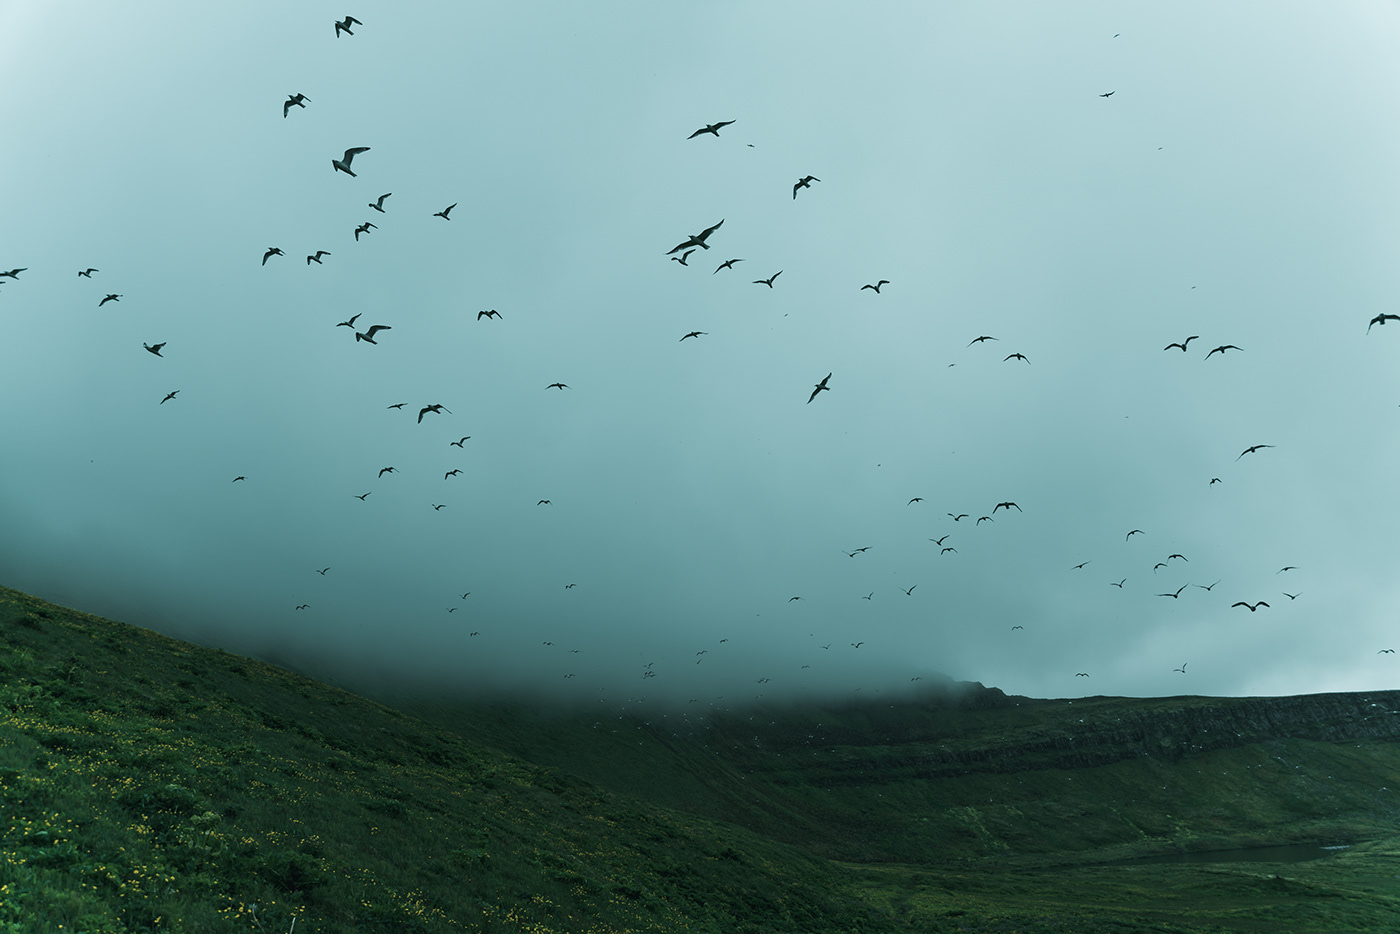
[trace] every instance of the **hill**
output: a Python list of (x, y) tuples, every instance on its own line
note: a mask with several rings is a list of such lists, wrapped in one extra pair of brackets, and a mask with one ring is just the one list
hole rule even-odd
[[(584, 715), (508, 704), (397, 699), (410, 713), (263, 663), (192, 645), (0, 588), (0, 932), (31, 934), (185, 931), (349, 931), (710, 932), (1400, 930), (1400, 847), (1392, 789), (1400, 786), (1395, 694), (1310, 698), (1033, 701), (986, 689), (887, 703), (698, 712), (661, 710)], [(1333, 857), (1306, 863), (1137, 864), (1111, 860), (1166, 850), (1272, 843), (1355, 843)]]

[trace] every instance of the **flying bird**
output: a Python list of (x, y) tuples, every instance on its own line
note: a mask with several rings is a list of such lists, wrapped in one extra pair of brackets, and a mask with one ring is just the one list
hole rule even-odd
[(393, 409), (402, 410), (407, 403), (396, 403), (385, 407), (388, 409)]
[(361, 315), (358, 313), (346, 321), (338, 323), (336, 326), (345, 326), (354, 328), (356, 319)]
[(723, 121), (708, 125), (694, 131), (687, 139), (692, 139), (702, 134), (709, 133), (717, 138), (719, 134), (719, 129), (737, 122), (731, 119), (730, 121)]
[(754, 280), (752, 284), (766, 284), (770, 289), (773, 288), (773, 281), (782, 273), (782, 269), (779, 272), (775, 273), (767, 279)]
[(1295, 566), (1286, 566), (1279, 569), (1276, 574), (1295, 569), (1298, 567)]
[(319, 250), (314, 253), (316, 254), (308, 255), (306, 258), (307, 266), (314, 262), (318, 264), (322, 264), (322, 256), (331, 255), (329, 251)]
[(906, 505), (910, 505), (919, 502), (923, 502), (923, 497), (914, 497), (909, 500)]
[(378, 473), (378, 477), (382, 477), (386, 473), (397, 472), (395, 467), (389, 466), (380, 469)]
[(995, 521), (991, 516), (983, 516), (976, 519), (975, 525), (979, 524), (983, 521)]
[(793, 187), (792, 197), (795, 200), (798, 190), (804, 188), (809, 188), (811, 182), (815, 181), (820, 182), (821, 180), (813, 176), (807, 175), (796, 182)]
[(961, 518), (968, 517), (971, 515), (969, 514), (959, 514), (955, 515), (951, 513), (946, 513), (946, 515), (950, 516), (955, 522), (960, 521)]
[(153, 345), (145, 344), (143, 341), (143, 345), (147, 351), (157, 356), (162, 356), (161, 349), (165, 346), (167, 342), (163, 342)]
[(957, 553), (956, 547), (949, 546), (945, 546), (940, 550), (940, 555), (950, 552)]
[(1175, 553), (1167, 556), (1167, 560), (1169, 561), (1174, 558), (1178, 558), (1189, 563), (1188, 558), (1187, 560), (1183, 554)]
[(357, 243), (361, 233), (366, 233), (371, 229), (377, 229), (377, 226), (369, 222), (364, 222), (355, 229), (354, 234)]
[(330, 570), (329, 566), (325, 568), (318, 570), (317, 573), (323, 576)]
[(478, 321), (483, 317), (500, 319), (502, 317), (498, 311), (494, 309), (489, 310), (482, 310), (478, 312)]
[(368, 492), (361, 495), (352, 495), (353, 497), (358, 499), (362, 501), (366, 501), (367, 496), (371, 494)]
[(445, 410), (448, 414), (452, 414), (450, 410), (446, 410), (443, 404), (434, 404), (423, 407), (418, 414), (418, 422), (420, 425), (424, 415), (430, 412), (436, 414), (440, 414)]
[(350, 28), (351, 25), (363, 25), (360, 21), (349, 15), (347, 15), (343, 21), (335, 21), (335, 37), (338, 39), (342, 31), (347, 34), (354, 35)]
[(284, 119), (286, 118), (291, 107), (294, 106), (305, 108), (305, 103), (310, 101), (303, 93), (297, 93), (293, 95), (290, 95), (284, 105)]
[(1232, 604), (1232, 608), (1238, 606), (1243, 606), (1249, 609), (1252, 613), (1256, 611), (1258, 607), (1269, 607), (1269, 604), (1261, 600), (1252, 605), (1244, 601), (1238, 601)]
[(1191, 341), (1199, 338), (1199, 335), (1193, 335), (1178, 343), (1176, 342), (1170, 343), (1163, 348), (1163, 350), (1168, 350), (1174, 347), (1179, 347), (1184, 353), (1187, 349), (1187, 346)]
[(548, 385), (546, 388), (557, 388), (561, 390), (568, 388), (567, 384), (563, 384), (562, 382), (556, 382)]
[(0, 271), (0, 278), (6, 277), (18, 280), (18, 274), (27, 270), (27, 266), (20, 268), (16, 268), (6, 271)]
[(1024, 511), (1015, 502), (1005, 501), (997, 504), (994, 508), (994, 514), (997, 509), (1004, 508), (1009, 508), (1013, 507), (1020, 511)]
[(1081, 569), (1085, 567), (1091, 561), (1085, 561), (1072, 567), (1071, 569)]
[(706, 242), (707, 238), (724, 223), (724, 218), (716, 224), (701, 231), (699, 234), (693, 235), (685, 241), (668, 251), (668, 255), (673, 254), (681, 250), (688, 248), (699, 247), (705, 249), (710, 248)]
[(179, 391), (179, 390), (169, 392), (161, 401), (160, 404), (163, 404), (167, 401), (173, 400)]
[(942, 546), (943, 541), (948, 537), (950, 533), (945, 535), (938, 539), (930, 539), (928, 540), (933, 541), (938, 545)]
[(1145, 534), (1139, 529), (1135, 529), (1130, 531), (1125, 538), (1125, 541), (1130, 538), (1134, 534)]
[(1243, 351), (1242, 349), (1235, 345), (1221, 345), (1211, 350), (1205, 359), (1209, 359), (1210, 356), (1218, 352), (1224, 355), (1225, 351), (1232, 349)]
[(1102, 93), (1097, 96), (1103, 98), (1107, 98), (1112, 96), (1117, 91), (1109, 91), (1111, 92)]
[(262, 265), (265, 265), (268, 259), (273, 256), (285, 256), (285, 253), (279, 247), (269, 247), (265, 252), (262, 258)]
[(462, 449), (464, 441), (470, 439), (471, 436), (463, 436), (459, 441), (449, 442), (450, 446), (457, 446)]
[(434, 511), (439, 511), (440, 509), (445, 507), (445, 504), (432, 504)]
[(1125, 582), (1126, 578), (1116, 582), (1109, 582), (1111, 586), (1115, 586), (1122, 589)]
[(736, 258), (725, 261), (718, 266), (712, 275), (723, 269), (732, 268), (733, 264), (744, 260), (741, 258)]
[(832, 374), (830, 373), (820, 381), (815, 387), (808, 400), (808, 404), (815, 399), (820, 392), (825, 390), (829, 392), (828, 382)]
[(884, 284), (888, 284), (889, 280), (880, 279), (876, 284), (870, 284), (868, 283), (862, 286), (860, 290), (870, 289), (879, 294), (881, 288)]
[(1173, 669), (1174, 672), (1179, 672), (1185, 674), (1186, 665), (1189, 663), (1183, 663), (1181, 667)]
[(91, 274), (100, 270), (91, 267), (76, 273), (80, 277), (84, 277), (91, 278)]
[(446, 220), (450, 220), (450, 211), (457, 206), (457, 203), (453, 203), (442, 210), (433, 214), (436, 217), (441, 217)]
[(542, 499), (537, 502), (537, 506), (540, 505), (552, 505), (551, 501), (546, 499)]
[(918, 586), (914, 585), (904, 591), (908, 595), (912, 595), (912, 590)]
[(444, 474), (444, 480), (452, 476), (459, 475), (463, 472), (459, 469), (454, 469), (449, 471)]
[(687, 258), (694, 252), (694, 248), (687, 250), (679, 257), (672, 256), (670, 259), (677, 262), (681, 265), (688, 266)]
[(386, 198), (392, 195), (392, 192), (380, 195), (376, 201), (368, 204), (368, 206), (382, 213), (386, 213), (383, 207), (383, 203)]
[(1020, 360), (1029, 364), (1029, 359), (1019, 352), (1008, 355), (1008, 356), (1004, 358), (1004, 362), (1014, 359)]
[(241, 475), (234, 478), (232, 482), (245, 481), (247, 477)]
[(1207, 486), (1222, 482), (1220, 478), (1216, 477), (1218, 478), (1212, 478), (1209, 482)]
[(1400, 315), (1383, 313), (1378, 315), (1372, 319), (1368, 325), (1367, 331), (1368, 335), (1371, 327), (1378, 324), (1383, 326), (1389, 320), (1395, 320), (1400, 321)]
[(1288, 597), (1291, 600), (1295, 600), (1300, 594), (1294, 594), (1286, 592), (1282, 592), (1284, 596)]
[(1271, 448), (1275, 445), (1256, 444), (1245, 449), (1237, 458), (1237, 460), (1241, 458), (1247, 454), (1252, 453), (1264, 448)]
[(1204, 585), (1193, 585), (1200, 588), (1208, 591), (1208, 592), (1212, 590), (1214, 586), (1220, 582), (1219, 578), (1218, 580), (1211, 585), (1208, 586)]
[(1156, 596), (1179, 598), (1180, 593), (1189, 585), (1182, 585), (1177, 591), (1169, 593), (1160, 593)]
[(1074, 676), (1079, 677), (1090, 677), (1089, 673), (1079, 672)]
[(984, 335), (976, 338), (969, 343), (969, 347), (976, 343), (983, 342), (990, 340), (999, 340), (998, 338)]
[(391, 326), (377, 325), (371, 326), (365, 333), (355, 332), (355, 338), (357, 342), (362, 340), (374, 344), (378, 344), (373, 338), (378, 331), (391, 329)]
[(367, 151), (369, 151), (370, 147), (354, 147), (346, 150), (340, 160), (332, 159), (333, 171), (341, 171), (355, 178), (356, 174), (351, 167), (355, 155)]
[(1377, 654), (1395, 654), (1395, 649), (1383, 649), (1379, 650)]
[(697, 338), (700, 336), (706, 335), (708, 332), (693, 331), (684, 335), (679, 341), (682, 341), (688, 338)]

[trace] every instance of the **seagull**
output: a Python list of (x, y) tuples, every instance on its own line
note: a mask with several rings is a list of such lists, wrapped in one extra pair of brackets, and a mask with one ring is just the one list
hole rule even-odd
[(994, 509), (994, 514), (997, 509), (1004, 508), (1009, 508), (1013, 507), (1022, 512), (1021, 507), (1015, 503), (1008, 501), (997, 503)]
[(803, 600), (801, 596), (794, 596), (790, 597), (788, 602)]
[(418, 422), (420, 425), (424, 415), (430, 412), (436, 414), (440, 414), (445, 410), (448, 414), (452, 414), (450, 410), (446, 410), (443, 404), (434, 404), (423, 407), (418, 414)]
[(356, 319), (360, 316), (360, 312), (344, 322), (340, 322), (335, 326), (345, 326), (354, 328)]
[(305, 103), (310, 101), (303, 93), (297, 93), (293, 95), (290, 95), (284, 105), (284, 119), (286, 118), (291, 107), (294, 106), (305, 108)]
[(767, 279), (754, 280), (752, 284), (766, 284), (770, 289), (773, 288), (773, 281), (782, 273), (782, 269), (779, 272), (775, 273)]
[(955, 515), (951, 513), (945, 513), (949, 516), (956, 522), (965, 517), (969, 517), (970, 514), (961, 514)]
[(820, 182), (821, 180), (812, 176), (808, 175), (798, 180), (794, 185), (792, 198), (795, 200), (798, 190), (804, 188), (809, 188), (811, 182), (815, 181)]
[(1117, 91), (1109, 91), (1111, 92), (1102, 93), (1097, 96), (1103, 98), (1107, 98), (1112, 96)]
[(1249, 609), (1252, 613), (1256, 611), (1259, 606), (1268, 607), (1271, 605), (1263, 601), (1259, 601), (1252, 605), (1244, 601), (1239, 601), (1232, 604), (1231, 607), (1244, 606)]
[(179, 390), (169, 392), (162, 400), (160, 404), (164, 404), (165, 402), (175, 398)]
[(7, 277), (17, 280), (19, 273), (27, 270), (27, 266), (22, 268), (15, 268), (8, 271), (0, 272), (0, 278)]
[(1011, 354), (1004, 358), (1004, 362), (1014, 359), (1020, 360), (1029, 364), (1029, 359), (1019, 352)]
[(91, 267), (84, 270), (80, 271), (76, 274), (80, 277), (84, 277), (91, 278), (91, 274), (100, 270)]
[(498, 311), (494, 309), (489, 310), (482, 310), (478, 312), (478, 321), (483, 317), (490, 318), (496, 318), (498, 319), (502, 317)]
[(1218, 580), (1211, 585), (1208, 586), (1204, 585), (1194, 585), (1201, 589), (1207, 590), (1208, 592), (1212, 590), (1214, 586), (1220, 582), (1219, 578)]
[(369, 151), (370, 147), (354, 147), (346, 150), (340, 160), (332, 160), (334, 171), (342, 171), (355, 178), (356, 174), (351, 168), (351, 166), (354, 156), (365, 151)]
[(879, 294), (881, 288), (884, 284), (888, 284), (889, 280), (880, 279), (877, 283), (872, 285), (868, 283), (862, 286), (860, 290), (870, 289)]
[(356, 332), (355, 337), (357, 342), (362, 340), (374, 344), (378, 344), (373, 338), (377, 331), (391, 329), (391, 326), (377, 325), (371, 326), (365, 333)]
[(1134, 534), (1145, 534), (1139, 529), (1135, 529), (1130, 531), (1125, 538), (1125, 541), (1130, 538)]
[(306, 256), (307, 266), (314, 262), (318, 264), (322, 264), (321, 256), (331, 255), (329, 251), (319, 250), (314, 254)]
[(669, 258), (673, 261), (675, 261), (684, 266), (688, 266), (687, 258), (694, 252), (694, 248), (685, 251), (680, 257), (673, 256)]
[(1184, 352), (1185, 352), (1190, 341), (1200, 338), (1199, 335), (1193, 335), (1178, 343), (1176, 342), (1170, 343), (1163, 348), (1163, 350), (1168, 350), (1174, 347), (1178, 347)]
[(234, 478), (232, 482), (246, 481), (246, 476), (241, 475)]
[(1109, 582), (1111, 586), (1115, 586), (1122, 589), (1125, 582), (1126, 578), (1116, 582)]
[(437, 511), (445, 507), (445, 504), (433, 504), (433, 510)]
[(368, 206), (382, 213), (386, 213), (382, 205), (384, 201), (387, 197), (391, 196), (392, 192), (383, 194), (374, 202), (369, 203)]
[(923, 501), (923, 497), (915, 497), (910, 499), (906, 505), (910, 505), (919, 502)]
[(269, 247), (262, 257), (262, 265), (265, 265), (268, 259), (273, 256), (285, 256), (285, 253), (279, 247)]
[(1012, 631), (1019, 630), (1023, 630), (1025, 626), (1021, 625), (1014, 625), (1011, 629)]
[(450, 211), (457, 206), (457, 203), (453, 203), (441, 211), (433, 213), (433, 216), (437, 217), (441, 217), (446, 220), (450, 220)]
[(857, 648), (861, 647), (864, 643), (864, 639), (860, 642), (850, 644), (853, 647)]
[(326, 568), (317, 570), (317, 573), (323, 576), (330, 570), (330, 567), (326, 567)]
[(1224, 355), (1225, 351), (1230, 350), (1228, 349), (1243, 350), (1235, 345), (1221, 345), (1211, 350), (1205, 359), (1209, 359), (1210, 356), (1218, 352)]
[(968, 344), (969, 347), (976, 343), (983, 342), (990, 340), (999, 340), (998, 338), (984, 335), (976, 338)]
[[(351, 24), (358, 25), (363, 25), (360, 21), (349, 15), (347, 15), (344, 20), (335, 22), (335, 34), (337, 39), (342, 31), (350, 35), (354, 35), (350, 28)], [(346, 158), (347, 164), (350, 159)]]
[(306, 604), (295, 606), (295, 610), (301, 610), (311, 608)]
[(679, 341), (682, 341), (688, 338), (697, 338), (700, 336), (706, 335), (708, 332), (693, 331), (684, 335)]
[(395, 468), (391, 466), (389, 467), (381, 468), (378, 473), (378, 477), (382, 477), (386, 473), (397, 472)]
[(452, 476), (459, 475), (463, 472), (459, 469), (453, 469), (453, 470), (446, 472), (443, 479), (446, 479)]
[(552, 505), (551, 501), (546, 499), (542, 499), (537, 502), (537, 506), (540, 505)]
[(687, 139), (692, 139), (704, 133), (709, 133), (717, 138), (719, 134), (718, 131), (722, 128), (737, 122), (733, 120), (728, 121), (723, 121), (705, 126), (692, 133)]
[(975, 525), (979, 524), (983, 521), (995, 521), (991, 516), (981, 516), (976, 520)]
[(392, 404), (386, 407), (388, 409), (395, 409), (402, 410), (407, 403), (398, 403), (396, 404)]
[(1220, 478), (1216, 477), (1218, 478), (1212, 478), (1209, 482), (1207, 486), (1222, 482)]
[(548, 385), (546, 388), (557, 388), (561, 390), (568, 388), (567, 384), (563, 384), (562, 382), (556, 382)]
[(1181, 667), (1173, 669), (1174, 672), (1179, 672), (1185, 674), (1186, 665), (1189, 663), (1184, 663)]
[(1074, 676), (1079, 677), (1090, 677), (1088, 673), (1080, 672), (1079, 672)]
[(457, 446), (462, 449), (464, 441), (470, 439), (471, 436), (463, 436), (459, 441), (449, 442), (450, 446)]
[(1072, 567), (1071, 569), (1081, 569), (1085, 567), (1091, 561), (1085, 561)]
[(160, 352), (167, 342), (163, 342), (153, 345), (145, 344), (143, 341), (143, 345), (147, 351), (157, 356), (163, 356)]
[(353, 495), (353, 497), (358, 499), (362, 501), (366, 501), (367, 496), (371, 494), (368, 492), (361, 495)]
[[(866, 595), (861, 597), (861, 599), (872, 600), (874, 591)], [(829, 648), (829, 644), (828, 646), (824, 646), (824, 648)]]
[(908, 595), (912, 595), (912, 590), (918, 586), (914, 585), (904, 591)]
[(956, 547), (949, 546), (945, 546), (940, 550), (940, 555), (950, 552), (957, 553)]
[(1296, 566), (1286, 566), (1276, 571), (1276, 574), (1295, 569), (1297, 569)]
[(1373, 325), (1381, 324), (1383, 327), (1387, 320), (1395, 320), (1400, 321), (1400, 315), (1390, 314), (1379, 314), (1368, 323), (1367, 334)]
[(942, 546), (943, 541), (948, 537), (950, 533), (945, 535), (938, 539), (929, 539), (930, 541), (934, 541), (936, 545)]
[(1379, 650), (1377, 654), (1395, 654), (1395, 649), (1382, 649), (1384, 650)]
[(688, 247), (699, 247), (705, 249), (709, 249), (709, 245), (705, 242), (710, 235), (724, 223), (724, 218), (716, 224), (701, 231), (699, 234), (693, 235), (685, 241), (668, 251), (668, 255), (672, 254)]
[(1283, 592), (1283, 595), (1288, 597), (1291, 600), (1295, 600), (1300, 594), (1292, 594), (1287, 592)]
[(1170, 593), (1160, 593), (1156, 596), (1179, 598), (1179, 594), (1189, 585), (1182, 585), (1177, 591)]
[(1264, 448), (1271, 448), (1275, 445), (1256, 444), (1245, 449), (1237, 458), (1237, 460), (1248, 454)]
[(1168, 566), (1166, 562), (1159, 562), (1153, 565), (1153, 569), (1154, 575), (1158, 568)]
[(1183, 554), (1175, 553), (1167, 556), (1167, 560), (1169, 561), (1174, 558), (1178, 558), (1189, 563), (1188, 558), (1187, 560)]
[(723, 269), (732, 268), (733, 264), (744, 260), (741, 258), (734, 258), (726, 261), (718, 266), (712, 275)]
[(808, 401), (808, 404), (815, 399), (819, 392), (826, 390), (829, 391), (829, 387), (827, 384), (832, 374), (830, 373), (820, 381), (815, 387)]
[(377, 226), (369, 222), (365, 222), (356, 228), (354, 232), (356, 242), (358, 242), (361, 233), (366, 233), (371, 229), (377, 229)]

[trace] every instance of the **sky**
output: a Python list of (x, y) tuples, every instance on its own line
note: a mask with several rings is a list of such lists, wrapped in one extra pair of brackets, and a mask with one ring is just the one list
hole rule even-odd
[[(1400, 9), (1391, 3), (715, 3), (469, 4), (456, 2), (208, 5), (10, 0), (0, 6), (0, 273), (0, 370), (0, 583), (94, 613), (360, 683), (521, 693), (565, 700), (771, 698), (915, 689), (944, 675), (1031, 696), (1309, 693), (1394, 688), (1399, 682), (1400, 564), (1400, 319), (1395, 268), (1400, 242), (1400, 134), (1390, 117), (1400, 84)], [(717, 224), (701, 249), (666, 252)], [(331, 165), (354, 146), (353, 177)]]

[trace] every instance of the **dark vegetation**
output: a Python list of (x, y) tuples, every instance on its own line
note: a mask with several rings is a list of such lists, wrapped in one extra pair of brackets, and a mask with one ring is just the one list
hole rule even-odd
[[(584, 716), (512, 705), (398, 700), (416, 716), (266, 664), (189, 644), (0, 589), (0, 924), (2, 934), (270, 931), (325, 932), (817, 932), (1400, 931), (1400, 742), (1400, 697), (1393, 693), (1292, 698), (1033, 701), (985, 690), (897, 703)], [(1112, 860), (1170, 850), (1304, 841), (1357, 844), (1321, 861), (1291, 864), (1140, 865)]]

